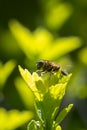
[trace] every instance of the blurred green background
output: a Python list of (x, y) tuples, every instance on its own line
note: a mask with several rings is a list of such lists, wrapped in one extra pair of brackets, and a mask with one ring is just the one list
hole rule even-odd
[(60, 64), (65, 69), (70, 73), (71, 71), (73, 74), (68, 87), (62, 106), (69, 103), (74, 103), (74, 107), (73, 109), (62, 123), (63, 130), (87, 130), (87, 71), (87, 0), (24, 0), (26, 1), (21, 0), (17, 1), (17, 0), (13, 1), (9, 0), (0, 0), (0, 118), (0, 130), (23, 130), (27, 129), (27, 125), (29, 121), (32, 117), (37, 118), (35, 112), (33, 103), (34, 103), (33, 96), (31, 92), (26, 86), (19, 73), (18, 68), (18, 64), (25, 68), (28, 68), (31, 72), (36, 71), (36, 61), (42, 59), (52, 60), (53, 61)]

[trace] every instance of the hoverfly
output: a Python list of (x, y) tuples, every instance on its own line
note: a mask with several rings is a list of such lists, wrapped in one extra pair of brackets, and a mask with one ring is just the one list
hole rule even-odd
[(41, 61), (37, 61), (36, 65), (38, 70), (41, 70), (43, 72), (54, 72), (54, 73), (59, 71), (60, 69), (61, 71), (61, 73), (66, 76), (67, 75), (69, 74), (59, 66), (61, 65), (56, 64), (53, 62), (46, 60), (39, 60)]

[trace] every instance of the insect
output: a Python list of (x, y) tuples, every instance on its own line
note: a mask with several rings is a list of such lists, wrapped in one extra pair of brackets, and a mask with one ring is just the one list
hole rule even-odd
[(59, 66), (61, 65), (56, 64), (53, 62), (46, 60), (39, 60), (41, 61), (37, 61), (36, 65), (38, 70), (41, 70), (43, 72), (59, 72), (57, 71), (61, 70), (61, 73), (66, 76), (67, 75), (69, 74)]

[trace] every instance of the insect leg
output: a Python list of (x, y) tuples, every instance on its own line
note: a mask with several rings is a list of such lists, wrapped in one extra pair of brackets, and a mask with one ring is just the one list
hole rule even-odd
[(63, 75), (67, 76), (68, 74), (68, 72), (62, 69), (61, 72)]

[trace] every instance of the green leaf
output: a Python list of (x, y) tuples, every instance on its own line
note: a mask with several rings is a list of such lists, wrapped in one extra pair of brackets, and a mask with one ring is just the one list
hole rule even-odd
[[(34, 72), (31, 76), (31, 74), (27, 69), (23, 70), (21, 66), (18, 66), (19, 68), (20, 73), (24, 80), (27, 84), (33, 93), (37, 100), (42, 100), (44, 91), (42, 94), (42, 92), (43, 88), (40, 89), (39, 85), (38, 87), (38, 82), (41, 81), (40, 84), (42, 82), (41, 79), (42, 81), (41, 76), (40, 78), (36, 72)], [(37, 83), (37, 87), (36, 85)]]
[(52, 97), (56, 100), (57, 99), (61, 100), (65, 94), (66, 86), (66, 84), (56, 84), (55, 86), (51, 86), (49, 89), (51, 97)]
[(33, 82), (31, 73), (26, 69), (24, 71), (21, 66), (18, 66), (20, 73), (24, 80), (27, 84), (27, 85), (31, 87), (32, 85), (33, 87), (34, 82)]
[(18, 44), (22, 50), (26, 55), (28, 58), (32, 59), (32, 57), (35, 57), (33, 56), (40, 54), (38, 53), (42, 53), (43, 49), (44, 49), (48, 46), (52, 39), (53, 38), (51, 34), (46, 30), (42, 28), (38, 28), (34, 33), (31, 33), (30, 30), (29, 30), (22, 25), (17, 21), (15, 20), (13, 20), (9, 22), (9, 27), (12, 33), (18, 42)]
[[(76, 49), (81, 46), (80, 39), (76, 37), (72, 37), (64, 38), (53, 39), (53, 37), (50, 32), (49, 32), (46, 30), (42, 28), (38, 28), (37, 30), (32, 33), (26, 28), (19, 23), (18, 21), (14, 20), (9, 22), (9, 27), (14, 36), (18, 42), (19, 45), (22, 50), (30, 60), (34, 59), (35, 57), (35, 60), (39, 58), (40, 59), (47, 59), (51, 60), (56, 58), (57, 56), (57, 58), (66, 54)], [(61, 11), (62, 9), (62, 8), (66, 8), (67, 11), (67, 3), (65, 7), (65, 5), (61, 5)], [(71, 12), (65, 11), (69, 13)], [(55, 11), (55, 8), (54, 9)], [(59, 19), (58, 20), (59, 22)], [(53, 21), (52, 22), (53, 24)]]
[(7, 79), (12, 72), (15, 66), (16, 66), (16, 62), (13, 60), (11, 60), (7, 62), (3, 65), (0, 65), (0, 84), (1, 90), (3, 88), (5, 83), (7, 80)]
[(84, 48), (80, 51), (78, 57), (79, 55), (79, 58), (83, 63), (87, 65), (87, 59), (86, 61), (87, 57), (87, 47)]
[(14, 36), (18, 42), (18, 43), (21, 48), (25, 53), (25, 54), (29, 53), (29, 52), (30, 50), (30, 53), (33, 48), (33, 41), (31, 32), (26, 28), (22, 26), (19, 22), (15, 20), (11, 20), (9, 23), (9, 27)]
[(33, 111), (34, 107), (34, 97), (31, 91), (28, 87), (26, 83), (24, 82), (25, 81), (20, 78), (16, 78), (15, 82), (15, 86), (23, 102), (27, 109), (32, 109)]
[[(60, 38), (53, 41), (51, 45), (50, 43), (50, 46), (46, 48), (40, 57), (40, 58), (45, 59), (43, 58), (51, 60), (56, 58), (57, 56), (57, 58), (62, 56), (80, 47), (81, 45), (80, 39), (76, 37), (69, 37), (67, 38)], [(48, 53), (49, 52), (51, 53)]]
[[(53, 81), (53, 84), (56, 83), (55, 85), (49, 84), (52, 86), (49, 86), (47, 93), (44, 94), (43, 103), (40, 105), (44, 107), (41, 108), (43, 109), (42, 112), (44, 112), (47, 117), (50, 121), (54, 119), (56, 115), (56, 112), (57, 114), (60, 106), (60, 104), (65, 94), (67, 84), (71, 76), (71, 74), (69, 74), (69, 75), (61, 77), (62, 76), (58, 77), (57, 76), (57, 75), (52, 75), (52, 79), (53, 77), (54, 76), (54, 80), (51, 80), (51, 77), (50, 78), (51, 81), (49, 81), (49, 79), (48, 77), (48, 81), (45, 82), (50, 82)], [(57, 82), (54, 81), (56, 80), (55, 76), (57, 77)]]
[(3, 108), (0, 108), (0, 129), (3, 130), (13, 130), (24, 124), (30, 120), (32, 118), (33, 114), (32, 113), (28, 111), (24, 111), (20, 112), (17, 110), (13, 110), (7, 111)]
[(50, 29), (55, 30), (61, 28), (61, 27), (64, 23), (69, 17), (72, 13), (72, 7), (67, 3), (58, 3), (57, 5), (57, 2), (54, 6), (53, 3), (51, 7), (47, 7), (47, 11), (45, 15), (45, 21), (47, 25)]
[(73, 106), (73, 104), (69, 104), (68, 107), (65, 108), (61, 111), (56, 119), (55, 123), (56, 125), (59, 124), (60, 124), (60, 123), (65, 117), (69, 112)]

